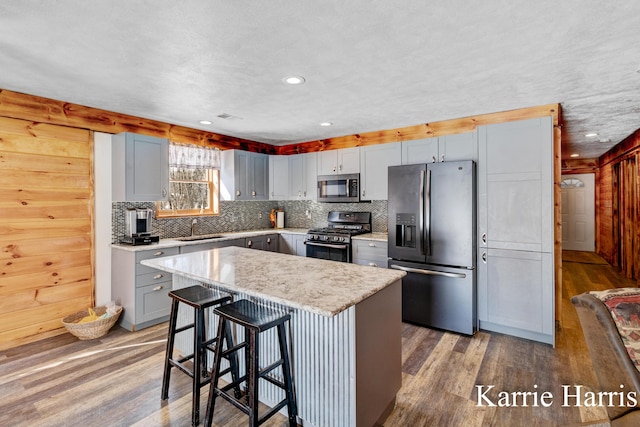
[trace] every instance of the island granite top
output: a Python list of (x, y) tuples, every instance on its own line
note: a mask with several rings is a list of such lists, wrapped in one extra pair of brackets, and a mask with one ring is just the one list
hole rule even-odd
[(294, 308), (326, 316), (333, 316), (360, 302), (402, 278), (406, 273), (400, 271), (318, 259), (238, 247), (227, 247), (191, 253), (144, 260), (140, 264), (217, 286), (232, 292), (236, 291)]

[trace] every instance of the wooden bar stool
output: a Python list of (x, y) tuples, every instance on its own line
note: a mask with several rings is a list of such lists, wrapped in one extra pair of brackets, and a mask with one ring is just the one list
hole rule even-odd
[[(247, 300), (240, 300), (217, 308), (213, 311), (219, 316), (218, 329), (218, 338), (227, 330), (230, 322), (237, 324), (245, 328), (245, 341), (223, 349), (222, 345), (216, 346), (214, 365), (210, 386), (209, 397), (205, 417), (205, 426), (210, 427), (212, 423), (216, 397), (220, 396), (245, 413), (249, 415), (249, 425), (253, 427), (258, 426), (276, 413), (286, 405), (287, 407), (290, 426), (296, 426), (297, 407), (293, 388), (291, 368), (286, 337), (285, 324), (291, 316), (259, 305)], [(222, 373), (219, 368), (221, 358), (234, 354), (244, 348), (246, 368), (245, 374), (223, 387), (218, 387), (218, 381)], [(263, 369), (259, 367), (260, 340), (259, 334), (277, 326), (279, 350), (281, 358)], [(262, 416), (258, 415), (258, 383), (259, 379), (263, 379), (284, 390), (286, 397)], [(241, 400), (228, 392), (245, 382), (247, 396)], [(279, 380), (269, 375), (276, 367), (281, 367), (284, 381)]]
[[(174, 366), (193, 379), (192, 398), (192, 426), (199, 425), (200, 391), (201, 387), (209, 383), (211, 379), (207, 370), (207, 351), (214, 352), (224, 338), (228, 347), (234, 346), (230, 328), (226, 328), (219, 336), (207, 339), (205, 323), (205, 309), (228, 303), (234, 299), (230, 296), (199, 285), (193, 286), (172, 291), (168, 294), (172, 301), (170, 316), (161, 395), (162, 401), (168, 398), (171, 370)], [(177, 359), (174, 358), (173, 353), (176, 334), (187, 330), (193, 328), (193, 353)], [(194, 322), (177, 328), (177, 316), (180, 302), (194, 308)], [(231, 372), (232, 378), (238, 378), (238, 366), (237, 357), (227, 357), (230, 367), (223, 372)], [(184, 363), (192, 359), (192, 367)], [(239, 395), (239, 386), (235, 390)]]

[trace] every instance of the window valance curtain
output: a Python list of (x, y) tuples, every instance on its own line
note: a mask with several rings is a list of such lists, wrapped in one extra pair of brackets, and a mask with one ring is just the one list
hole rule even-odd
[(203, 168), (220, 169), (220, 150), (216, 148), (211, 148), (193, 145), (185, 145), (170, 143), (169, 148), (169, 166), (173, 167), (191, 169)]

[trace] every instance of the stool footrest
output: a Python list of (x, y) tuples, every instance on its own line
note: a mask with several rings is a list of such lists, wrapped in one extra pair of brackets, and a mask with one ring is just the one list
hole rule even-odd
[(283, 365), (284, 361), (283, 359), (279, 359), (270, 365), (264, 368), (259, 371), (259, 377), (265, 377), (266, 375), (267, 374), (275, 369), (280, 366)]
[(192, 323), (191, 323), (175, 329), (175, 334), (191, 329), (195, 327), (196, 326)]

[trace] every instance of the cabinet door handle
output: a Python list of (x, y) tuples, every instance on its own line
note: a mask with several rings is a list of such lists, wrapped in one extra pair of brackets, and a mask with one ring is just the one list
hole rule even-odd
[(163, 286), (158, 286), (156, 287), (155, 287), (151, 290), (155, 291), (158, 291), (163, 289), (165, 287)]
[(153, 279), (157, 280), (162, 278), (165, 276), (162, 274), (158, 274), (154, 276)]
[(445, 158), (445, 156), (443, 153), (441, 156), (441, 160), (439, 161), (444, 162)]
[(340, 164), (339, 169), (341, 172), (343, 170), (343, 166), (344, 165)]
[(249, 240), (247, 242), (247, 247), (251, 247), (252, 246), (252, 242), (253, 241)]
[(305, 190), (303, 193), (303, 197), (305, 197), (306, 199), (307, 193)]
[(487, 238), (486, 233), (483, 233), (481, 237), (482, 243), (486, 245), (487, 243)]
[(255, 197), (256, 197), (256, 191), (252, 191), (252, 196)]
[(437, 162), (436, 156), (432, 156), (432, 159), (433, 163)]
[(371, 247), (376, 247), (376, 244), (374, 243), (369, 243), (368, 246)]
[(165, 197), (167, 196), (167, 190), (168, 189), (164, 188), (162, 190), (162, 196)]
[(268, 243), (266, 244), (270, 244), (271, 242), (271, 238), (267, 238), (266, 242)]
[(156, 256), (160, 256), (164, 254), (164, 252), (162, 251), (158, 251), (153, 254), (154, 258)]
[(335, 165), (334, 165), (332, 169), (333, 172), (336, 172), (337, 168)]
[(485, 264), (487, 263), (487, 256), (486, 252), (483, 252), (482, 255), (482, 259)]
[(241, 191), (239, 190), (236, 191), (236, 196), (241, 196)]
[(377, 263), (371, 262), (367, 264), (370, 266), (375, 267), (379, 266), (376, 264)]
[(365, 191), (363, 188), (362, 193), (362, 197), (365, 197)]

